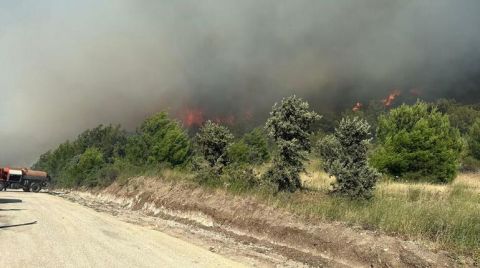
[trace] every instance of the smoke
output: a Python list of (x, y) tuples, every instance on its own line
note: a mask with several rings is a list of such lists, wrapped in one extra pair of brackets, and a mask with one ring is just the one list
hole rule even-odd
[(480, 99), (480, 15), (480, 2), (473, 0), (452, 1), (446, 0), (431, 1), (335, 0), (318, 1), (264, 0), (144, 1), (122, 0), (46, 1), (22, 0), (0, 2), (0, 90), (2, 104), (0, 108), (0, 164), (5, 165), (29, 165), (43, 152), (68, 138), (72, 138), (81, 131), (101, 123), (121, 123), (131, 130), (149, 114), (163, 110), (180, 117), (187, 111), (201, 111), (202, 118), (215, 118), (233, 123), (233, 117), (243, 116), (261, 123), (274, 101), (293, 92), (307, 98), (315, 109), (320, 111), (352, 107), (356, 101), (385, 98), (393, 89), (420, 94), (423, 98), (452, 97), (471, 102)]

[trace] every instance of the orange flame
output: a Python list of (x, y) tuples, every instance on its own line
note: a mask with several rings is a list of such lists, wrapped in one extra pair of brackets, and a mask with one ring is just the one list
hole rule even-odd
[(253, 111), (251, 109), (247, 109), (244, 113), (244, 120), (248, 121), (252, 120), (254, 115), (253, 116)]
[(214, 122), (218, 124), (234, 125), (236, 120), (235, 117), (236, 116), (230, 115), (226, 116), (218, 116), (213, 119)]
[(189, 108), (185, 110), (182, 113), (181, 117), (184, 124), (189, 127), (196, 126), (200, 126), (205, 122), (203, 110), (199, 109), (191, 109)]
[(353, 112), (357, 112), (361, 110), (363, 106), (363, 104), (359, 102), (357, 102), (352, 109)]
[(393, 103), (397, 97), (401, 95), (401, 92), (398, 90), (393, 90), (386, 99), (382, 100), (383, 103), (386, 108), (390, 107)]
[(421, 90), (416, 89), (418, 88), (413, 88), (410, 90), (410, 94), (415, 97), (418, 97), (422, 95), (420, 91)]

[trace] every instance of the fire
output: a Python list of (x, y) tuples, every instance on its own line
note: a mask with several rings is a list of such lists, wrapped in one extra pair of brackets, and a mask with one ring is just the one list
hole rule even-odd
[(357, 112), (361, 110), (363, 106), (363, 104), (359, 102), (357, 102), (352, 109), (353, 112)]
[(204, 118), (204, 114), (203, 110), (195, 108), (191, 109), (192, 108), (185, 109), (182, 113), (181, 117), (184, 124), (189, 127), (196, 126), (200, 126), (204, 123), (205, 119)]
[(418, 97), (422, 95), (420, 91), (421, 90), (416, 89), (418, 88), (413, 88), (410, 90), (410, 94), (415, 97)]
[(386, 99), (382, 100), (383, 103), (386, 108), (390, 107), (392, 105), (396, 98), (400, 96), (401, 94), (402, 93), (398, 90), (393, 90)]
[(178, 113), (178, 117), (183, 123), (187, 127), (201, 127), (207, 120), (211, 120), (216, 123), (221, 124), (233, 126), (237, 121), (235, 116), (230, 114), (225, 116), (215, 116), (207, 115), (202, 108), (195, 108), (189, 107), (183, 109)]
[(214, 122), (218, 124), (233, 125), (234, 125), (236, 120), (235, 117), (236, 116), (230, 115), (226, 116), (218, 116), (213, 119)]
[(249, 121), (252, 120), (254, 115), (253, 116), (253, 111), (251, 109), (247, 109), (244, 113), (244, 119), (245, 121)]

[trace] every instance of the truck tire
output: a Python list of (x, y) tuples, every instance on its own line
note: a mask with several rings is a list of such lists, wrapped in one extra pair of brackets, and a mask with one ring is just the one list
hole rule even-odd
[(24, 192), (30, 192), (30, 187), (28, 186), (23, 186), (22, 188)]
[(3, 191), (6, 187), (6, 186), (5, 182), (1, 181), (0, 182), (0, 191)]
[(42, 187), (40, 183), (36, 182), (35, 182), (31, 184), (30, 188), (32, 192), (38, 193), (41, 189)]

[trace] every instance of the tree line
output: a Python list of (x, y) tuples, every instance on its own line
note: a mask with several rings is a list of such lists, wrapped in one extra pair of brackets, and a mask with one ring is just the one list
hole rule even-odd
[[(310, 157), (321, 157), (324, 171), (337, 178), (331, 193), (356, 198), (370, 198), (377, 180), (384, 176), (397, 180), (448, 183), (454, 179), (459, 169), (472, 170), (480, 167), (480, 107), (471, 105), (462, 105), (453, 101), (441, 100), (434, 103), (418, 102), (412, 105), (404, 104), (388, 111), (375, 106), (369, 107), (361, 111), (343, 113), (341, 118), (324, 120), (329, 123), (320, 123), (324, 119), (310, 108), (306, 101), (296, 96), (291, 96), (274, 105), (265, 126), (254, 129), (236, 138), (229, 128), (210, 121), (205, 122), (194, 137), (190, 136), (180, 122), (171, 118), (164, 112), (156, 114), (145, 120), (134, 133), (129, 133), (117, 125), (102, 125), (85, 131), (73, 141), (67, 141), (56, 148), (41, 155), (33, 167), (49, 172), (57, 185), (67, 187), (92, 186), (106, 186), (113, 182), (125, 169), (154, 167), (182, 169), (192, 173), (198, 182), (210, 185), (230, 184), (243, 189), (263, 185), (279, 191), (295, 191), (303, 187), (299, 176), (304, 170), (304, 164)], [(262, 174), (257, 174), (253, 167), (263, 165), (267, 168)]]

